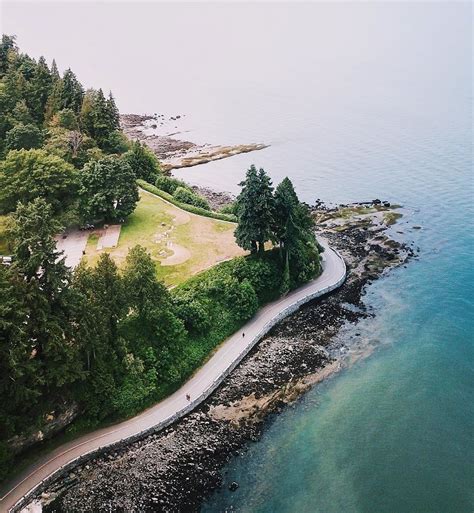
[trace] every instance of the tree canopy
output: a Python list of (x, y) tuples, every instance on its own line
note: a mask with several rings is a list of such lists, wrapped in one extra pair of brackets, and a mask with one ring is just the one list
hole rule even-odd
[(123, 155), (124, 160), (130, 165), (135, 174), (136, 178), (140, 178), (150, 183), (154, 184), (161, 172), (158, 160), (154, 154), (143, 144), (139, 141), (132, 142), (130, 150)]
[(241, 183), (242, 190), (237, 199), (236, 206), (236, 212), (238, 219), (238, 225), (235, 234), (237, 242), (243, 249), (249, 250), (253, 253), (264, 251), (264, 244), (269, 241), (279, 245), (282, 260), (284, 264), (284, 282), (283, 289), (288, 290), (292, 283), (305, 281), (315, 275), (320, 269), (318, 249), (314, 232), (314, 222), (307, 207), (300, 202), (289, 178), (285, 178), (277, 187), (274, 193), (270, 179), (262, 168), (257, 172), (255, 166), (251, 166), (246, 175), (246, 180)]
[(272, 228), (274, 201), (272, 193), (273, 190), (270, 178), (268, 177), (263, 169), (257, 170), (253, 164), (246, 173), (246, 180), (239, 184), (243, 189), (237, 198), (236, 207), (236, 212), (239, 222), (235, 232), (237, 243), (244, 249), (249, 250), (253, 253), (260, 251), (264, 251), (264, 243), (272, 239)]
[(114, 156), (109, 156), (96, 161), (87, 162), (80, 176), (79, 200), (81, 213), (83, 218), (90, 221), (98, 220), (115, 221), (126, 218), (134, 209), (139, 198), (135, 175), (130, 166), (123, 160)]
[(50, 204), (56, 214), (64, 211), (75, 199), (77, 187), (77, 173), (73, 166), (67, 163), (59, 157), (49, 154), (45, 151), (40, 149), (24, 150), (11, 150), (7, 155), (5, 160), (0, 161), (0, 212), (7, 213), (14, 211), (18, 202), (26, 203), (37, 198), (43, 198)]

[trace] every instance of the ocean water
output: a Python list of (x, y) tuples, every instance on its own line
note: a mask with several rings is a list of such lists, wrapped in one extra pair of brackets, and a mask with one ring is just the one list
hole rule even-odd
[(234, 192), (250, 163), (265, 167), (276, 183), (288, 174), (302, 199), (311, 202), (318, 198), (335, 203), (379, 197), (404, 205), (404, 216), (393, 235), (420, 248), (420, 258), (369, 286), (364, 300), (377, 314), (344, 333), (349, 342), (356, 330), (375, 351), (309, 392), (303, 399), (272, 420), (261, 439), (226, 467), (226, 481), (237, 481), (241, 487), (233, 494), (225, 488), (212, 496), (202, 510), (211, 513), (229, 510), (250, 513), (469, 513), (474, 510), (474, 326), (472, 104), (472, 5), (458, 2), (238, 3), (148, 3), (16, 4), (6, 2), (1, 13), (3, 31), (17, 34), (20, 46), (33, 55), (55, 56), (61, 69), (70, 65), (86, 84), (113, 89), (122, 112), (155, 112), (185, 117), (160, 129), (196, 142), (213, 144), (263, 142), (272, 145), (267, 149), (184, 170), (176, 174), (192, 182)]

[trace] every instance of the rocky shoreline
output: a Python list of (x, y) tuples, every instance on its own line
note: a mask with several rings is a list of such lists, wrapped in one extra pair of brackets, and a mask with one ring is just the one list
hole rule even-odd
[(161, 135), (156, 132), (157, 128), (165, 127), (167, 122), (178, 122), (183, 115), (172, 116), (167, 119), (162, 115), (155, 114), (151, 115), (123, 114), (120, 118), (121, 127), (126, 136), (133, 140), (139, 140), (145, 144), (153, 151), (160, 161), (164, 172), (169, 172), (174, 169), (190, 167), (233, 156), (238, 154), (261, 150), (269, 146), (267, 144), (257, 143), (233, 145), (213, 145), (207, 144), (199, 145), (192, 142), (174, 138), (182, 132), (173, 132)]
[[(404, 264), (416, 254), (412, 248), (389, 237), (386, 228), (396, 220), (398, 212), (381, 204), (344, 206), (328, 208), (320, 204), (312, 209), (319, 231), (344, 257), (349, 269), (348, 279), (342, 287), (328, 296), (309, 303), (275, 327), (251, 352), (209, 399), (191, 413), (162, 432), (105, 453), (71, 471), (68, 476), (59, 479), (42, 492), (41, 501), (45, 512), (101, 512), (112, 511), (135, 512), (198, 512), (202, 502), (225, 481), (221, 469), (232, 458), (242, 453), (249, 442), (258, 440), (270, 416), (295, 400), (310, 387), (343, 365), (343, 360), (336, 357), (348, 349), (336, 337), (342, 328), (372, 314), (366, 308), (362, 299), (365, 285), (381, 276), (387, 269)], [(229, 483), (230, 488), (238, 487), (238, 483)]]

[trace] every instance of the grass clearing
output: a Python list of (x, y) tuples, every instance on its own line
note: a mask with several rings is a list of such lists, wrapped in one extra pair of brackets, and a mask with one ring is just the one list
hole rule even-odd
[(129, 249), (138, 244), (146, 248), (156, 262), (157, 274), (168, 286), (177, 285), (191, 276), (220, 262), (246, 253), (235, 243), (234, 234), (235, 224), (201, 216), (184, 211), (148, 192), (140, 190), (140, 200), (134, 213), (130, 216), (122, 227), (117, 247), (97, 250), (98, 232), (92, 232), (89, 237), (85, 252), (85, 258), (90, 265), (94, 265), (102, 252), (108, 252), (120, 267), (123, 266)]

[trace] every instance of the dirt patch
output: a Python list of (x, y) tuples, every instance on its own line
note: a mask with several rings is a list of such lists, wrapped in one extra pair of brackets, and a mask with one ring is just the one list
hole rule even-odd
[(167, 249), (171, 250), (174, 253), (161, 261), (161, 265), (164, 266), (178, 265), (183, 263), (187, 261), (187, 260), (191, 258), (191, 252), (186, 248), (175, 243), (171, 241), (167, 244)]

